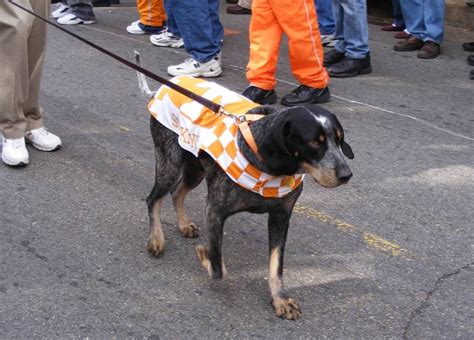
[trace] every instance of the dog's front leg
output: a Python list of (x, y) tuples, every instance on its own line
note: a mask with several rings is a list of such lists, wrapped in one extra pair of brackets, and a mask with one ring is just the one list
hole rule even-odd
[(196, 251), (202, 265), (208, 272), (210, 277), (214, 279), (219, 279), (224, 277), (227, 273), (223, 260), (222, 254), (223, 224), (224, 226), (225, 217), (219, 213), (218, 204), (215, 202), (208, 201), (206, 208), (206, 223), (208, 234), (208, 249), (203, 245), (196, 246)]
[(283, 292), (283, 283), (282, 279), (283, 271), (283, 266), (284, 250), (291, 213), (284, 211), (280, 211), (276, 212), (270, 212), (268, 220), (269, 234), (269, 249), (270, 253), (269, 274), (269, 283), (272, 299), (272, 303), (275, 309), (275, 314), (279, 317), (291, 320), (296, 320), (301, 314), (301, 313), (298, 303), (294, 300), (285, 296)]

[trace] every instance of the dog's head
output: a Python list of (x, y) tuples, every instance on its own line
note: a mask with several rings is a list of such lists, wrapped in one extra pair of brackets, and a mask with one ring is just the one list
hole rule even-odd
[(354, 155), (350, 146), (344, 141), (344, 132), (342, 126), (334, 114), (318, 106), (292, 107), (281, 112), (261, 145), (260, 153), (266, 163), (272, 170), (281, 174), (290, 175), (303, 171), (310, 175), (323, 187), (336, 187), (348, 181), (351, 177), (352, 173), (343, 156), (353, 159)]

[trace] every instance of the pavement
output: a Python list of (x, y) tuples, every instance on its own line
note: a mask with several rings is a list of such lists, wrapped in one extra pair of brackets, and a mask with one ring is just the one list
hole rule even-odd
[[(449, 31), (440, 57), (434, 60), (416, 59), (416, 52), (400, 53), (392, 51), (393, 37), (376, 26), (369, 26), (373, 74), (331, 81), (332, 100), (324, 106), (339, 116), (356, 157), (348, 163), (355, 175), (347, 185), (334, 189), (323, 189), (307, 177), (291, 222), (286, 250), (284, 279), (289, 295), (301, 303), (302, 318), (293, 322), (274, 317), (267, 281), (268, 263), (266, 216), (244, 213), (233, 216), (225, 224), (224, 254), (229, 275), (224, 281), (211, 281), (199, 264), (193, 248), (205, 240), (181, 238), (170, 199), (165, 200), (162, 216), (167, 245), (163, 256), (155, 259), (147, 254), (148, 220), (145, 200), (154, 182), (154, 153), (149, 133), (146, 100), (140, 95), (134, 71), (51, 27), (41, 95), (48, 129), (61, 136), (64, 146), (59, 152), (46, 153), (30, 149), (30, 165), (19, 170), (0, 165), (0, 339), (60, 338), (91, 339), (127, 338), (146, 339), (192, 338), (468, 339), (474, 338), (474, 240), (473, 236), (474, 168), (474, 81), (468, 79), (469, 66), (459, 43), (474, 39), (473, 32)], [(147, 36), (131, 36), (124, 28), (137, 17), (135, 8), (126, 4), (120, 7), (96, 8), (97, 25), (69, 27), (74, 32), (132, 61), (134, 49), (141, 52), (145, 67), (164, 77), (168, 65), (182, 62), (186, 57), (183, 49), (158, 48), (150, 44)], [(246, 87), (245, 68), (248, 58), (248, 16), (229, 16), (221, 6), (226, 33), (223, 50), (224, 74), (214, 81), (240, 93)], [(298, 85), (289, 68), (287, 46), (284, 40), (280, 53), (277, 91), (280, 98)], [(186, 206), (195, 223), (203, 229), (206, 188), (203, 183), (187, 199)]]

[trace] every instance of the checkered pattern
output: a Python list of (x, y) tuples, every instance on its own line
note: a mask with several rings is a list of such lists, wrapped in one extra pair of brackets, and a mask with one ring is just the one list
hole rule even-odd
[[(185, 149), (198, 156), (200, 151), (208, 153), (235, 183), (244, 188), (265, 197), (282, 197), (288, 194), (299, 186), (303, 180), (304, 175), (283, 176), (273, 176), (262, 172), (248, 162), (239, 149), (237, 140), (238, 126), (235, 120), (226, 116), (218, 116), (213, 112), (196, 102), (163, 85), (148, 105), (151, 114), (162, 124), (178, 134), (178, 143)], [(241, 115), (258, 105), (244, 97), (221, 86), (211, 82), (186, 76), (182, 76), (171, 79), (177, 84), (189, 90), (225, 107), (226, 111), (236, 115)]]

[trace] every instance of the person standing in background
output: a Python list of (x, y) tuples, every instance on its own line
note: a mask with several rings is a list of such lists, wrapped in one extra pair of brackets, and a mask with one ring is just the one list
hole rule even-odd
[(281, 103), (286, 106), (293, 106), (314, 103), (323, 103), (330, 99), (328, 84), (329, 78), (323, 64), (323, 50), (319, 31), (316, 11), (314, 5), (314, 0), (253, 0), (252, 13), (249, 30), (250, 52), (246, 75), (250, 85), (243, 93), (244, 96), (259, 104), (272, 104), (276, 102), (277, 96), (274, 90), (276, 83), (276, 72), (280, 43), (284, 32), (288, 38), (291, 69), (293, 74), (300, 84), (296, 89), (282, 98)]
[[(46, 23), (29, 14), (6, 1), (0, 1), (0, 58), (1, 62), (0, 75), (0, 131), (2, 135), (2, 161), (6, 164), (12, 166), (28, 165), (29, 161), (29, 155), (25, 144), (25, 140), (41, 151), (52, 151), (61, 147), (61, 139), (45, 129), (43, 123), (44, 112), (39, 103), (40, 84), (45, 56), (46, 36)], [(49, 12), (50, 4), (49, 0), (15, 0), (18, 4), (35, 12), (47, 18)]]

